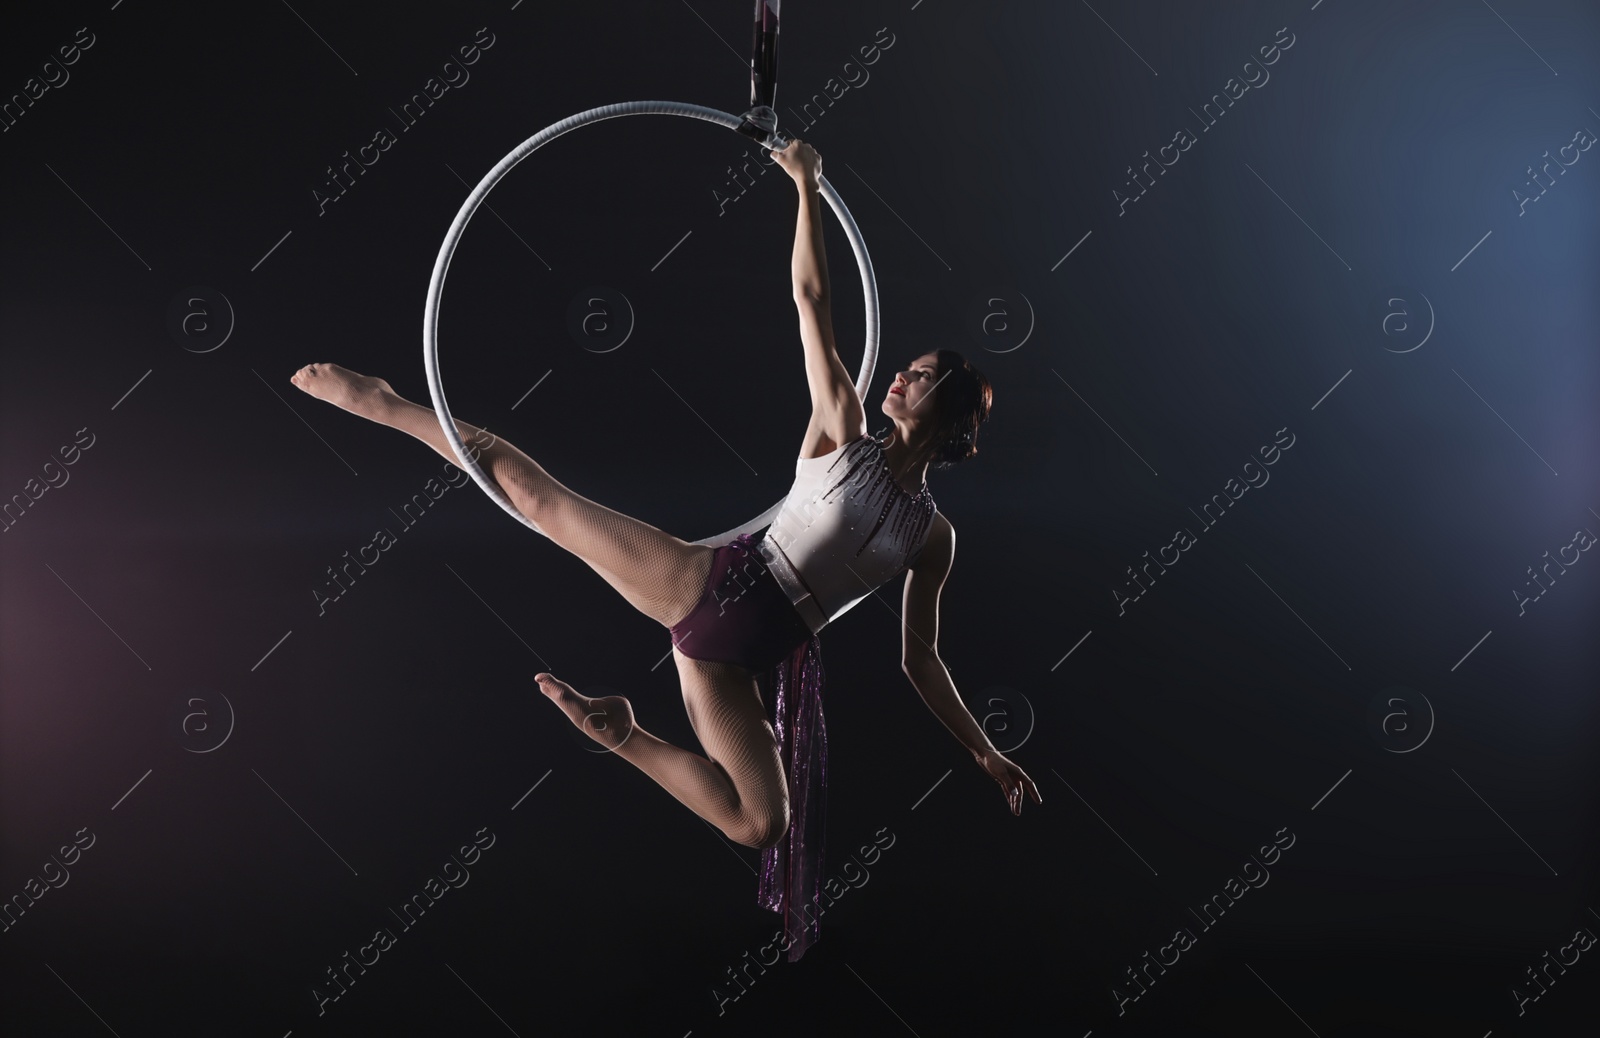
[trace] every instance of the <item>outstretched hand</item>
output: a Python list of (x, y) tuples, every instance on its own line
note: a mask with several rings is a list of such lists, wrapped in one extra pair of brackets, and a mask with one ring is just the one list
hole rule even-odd
[(774, 162), (784, 169), (798, 183), (804, 183), (815, 185), (821, 175), (822, 163), (820, 156), (812, 146), (796, 137), (784, 150), (770, 152)]
[(1042, 799), (1033, 781), (1023, 770), (998, 751), (990, 751), (977, 756), (978, 763), (1000, 786), (1014, 815), (1020, 815), (1024, 792), (1030, 795), (1036, 803), (1042, 804)]

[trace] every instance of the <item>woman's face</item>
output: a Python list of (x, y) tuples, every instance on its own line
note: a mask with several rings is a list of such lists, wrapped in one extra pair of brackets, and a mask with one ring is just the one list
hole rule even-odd
[(882, 411), (890, 417), (915, 417), (921, 420), (932, 420), (933, 408), (924, 404), (931, 396), (940, 377), (937, 368), (937, 354), (929, 353), (916, 358), (894, 377), (883, 401)]

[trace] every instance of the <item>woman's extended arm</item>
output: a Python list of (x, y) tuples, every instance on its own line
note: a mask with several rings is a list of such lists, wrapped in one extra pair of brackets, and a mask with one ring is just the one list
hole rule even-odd
[(902, 669), (928, 707), (1000, 785), (1014, 814), (1020, 814), (1023, 792), (1031, 794), (1035, 802), (1043, 803), (1035, 786), (1026, 773), (997, 750), (962, 701), (937, 650), (939, 595), (953, 560), (954, 530), (942, 514), (936, 514), (926, 543), (915, 567), (910, 568), (903, 596), (903, 634)]
[(809, 144), (796, 140), (774, 159), (792, 174), (800, 196), (791, 266), (794, 296), (797, 302), (810, 302), (828, 312), (831, 304), (825, 249), (822, 230), (819, 180), (821, 167), (820, 157)]
[(853, 381), (837, 352), (831, 320), (831, 301), (822, 228), (820, 191), (821, 161), (814, 148), (797, 139), (782, 151), (773, 153), (774, 161), (788, 172), (796, 184), (799, 200), (792, 263), (793, 295), (798, 313), (813, 412), (805, 453), (818, 444), (812, 442), (819, 433), (837, 447), (862, 436), (867, 420)]

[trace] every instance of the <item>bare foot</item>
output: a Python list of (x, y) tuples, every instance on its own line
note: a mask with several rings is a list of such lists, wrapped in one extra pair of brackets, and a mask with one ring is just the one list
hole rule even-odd
[(312, 396), (366, 418), (381, 399), (397, 396), (386, 380), (373, 376), (365, 376), (335, 364), (327, 363), (313, 363), (300, 368), (289, 380), (298, 388)]
[(584, 697), (568, 684), (547, 673), (542, 672), (534, 676), (543, 693), (561, 708), (578, 728), (608, 750), (614, 751), (624, 744), (634, 731), (634, 717), (629, 699), (621, 696)]

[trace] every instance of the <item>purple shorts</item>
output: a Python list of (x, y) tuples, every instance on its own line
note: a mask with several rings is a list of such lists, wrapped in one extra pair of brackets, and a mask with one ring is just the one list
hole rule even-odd
[(716, 548), (706, 586), (697, 604), (671, 631), (674, 646), (684, 655), (701, 661), (737, 664), (761, 672), (783, 661), (811, 637), (811, 631), (770, 572), (751, 535), (747, 534)]

